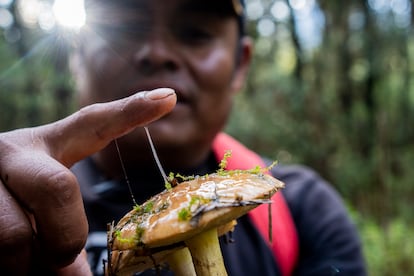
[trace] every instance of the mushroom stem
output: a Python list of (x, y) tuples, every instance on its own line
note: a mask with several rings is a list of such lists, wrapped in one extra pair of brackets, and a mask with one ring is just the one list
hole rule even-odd
[(166, 262), (169, 264), (170, 268), (174, 273), (174, 275), (187, 276), (195, 276), (196, 274), (193, 263), (191, 255), (187, 247), (184, 247), (172, 253), (166, 258)]
[(220, 247), (216, 227), (211, 229), (203, 232), (189, 239), (185, 242), (191, 253), (192, 258), (195, 270), (198, 276), (213, 276), (211, 275), (223, 276), (227, 275)]

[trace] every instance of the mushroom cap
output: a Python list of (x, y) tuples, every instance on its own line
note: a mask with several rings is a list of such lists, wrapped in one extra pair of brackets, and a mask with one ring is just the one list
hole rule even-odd
[(196, 178), (182, 183), (151, 198), (139, 207), (135, 208), (123, 217), (115, 227), (115, 236), (112, 242), (112, 250), (124, 250), (133, 249), (140, 245), (150, 248), (166, 246), (183, 241), (205, 230), (225, 224), (241, 216), (262, 203), (268, 203), (272, 195), (280, 189), (284, 187), (283, 183), (269, 175), (240, 172), (229, 174), (213, 174)]
[[(144, 246), (140, 246), (127, 250), (111, 250), (110, 261), (110, 268), (106, 267), (107, 274), (111, 275), (116, 272), (116, 275), (132, 275), (136, 272), (152, 268), (164, 262), (168, 256), (177, 250), (185, 247), (185, 243), (177, 243), (169, 246), (166, 246), (154, 248), (147, 248)], [(218, 236), (221, 236), (233, 230), (237, 223), (235, 219), (223, 225), (220, 225), (217, 229)]]

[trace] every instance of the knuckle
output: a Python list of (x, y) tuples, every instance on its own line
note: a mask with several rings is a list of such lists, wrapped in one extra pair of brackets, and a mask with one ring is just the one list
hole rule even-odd
[(69, 170), (65, 169), (59, 171), (39, 176), (41, 178), (47, 178), (43, 180), (45, 181), (39, 180), (42, 185), (38, 185), (38, 192), (47, 200), (53, 202), (53, 206), (57, 207), (60, 206), (64, 206), (73, 200), (73, 197), (80, 193), (79, 187), (77, 184), (76, 178)]
[(86, 131), (90, 131), (98, 141), (105, 140), (105, 136), (103, 133), (105, 123), (102, 119), (102, 113), (103, 107), (102, 109), (102, 104), (97, 103), (81, 108), (77, 113), (77, 121), (82, 122), (81, 125), (84, 125)]

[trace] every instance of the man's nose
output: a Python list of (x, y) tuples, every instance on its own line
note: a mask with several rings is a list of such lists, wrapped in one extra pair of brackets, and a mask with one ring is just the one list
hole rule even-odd
[(133, 59), (134, 64), (138, 71), (146, 75), (150, 75), (161, 71), (172, 72), (178, 69), (179, 65), (179, 59), (178, 55), (174, 49), (175, 49), (173, 42), (171, 42), (169, 38), (165, 38), (162, 34), (153, 34), (144, 42), (140, 46), (134, 54)]

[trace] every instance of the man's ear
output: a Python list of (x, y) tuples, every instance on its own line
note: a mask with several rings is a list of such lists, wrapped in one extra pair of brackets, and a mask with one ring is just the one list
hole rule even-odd
[(247, 36), (241, 38), (239, 47), (238, 52), (239, 50), (236, 64), (234, 74), (231, 85), (231, 89), (235, 94), (242, 89), (244, 85), (247, 78), (248, 71), (250, 67), (251, 62), (253, 53), (253, 42), (251, 38)]

